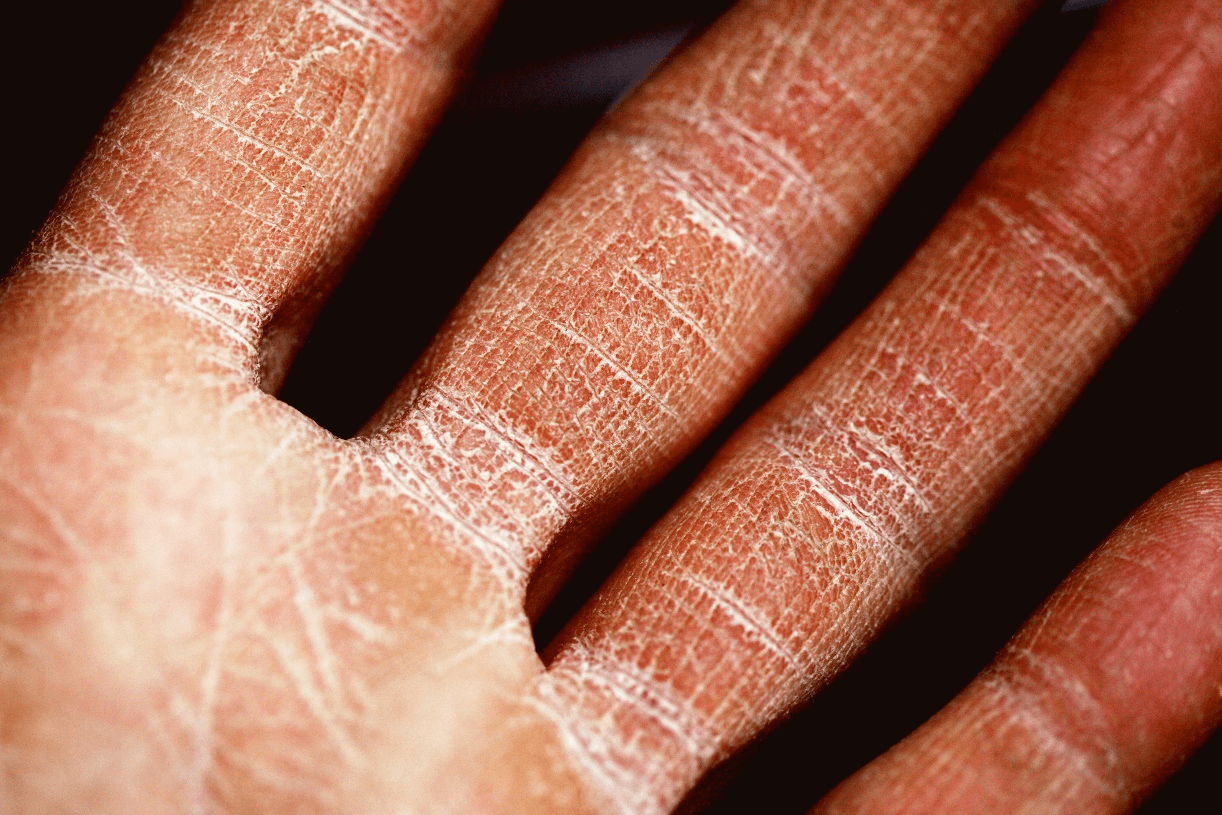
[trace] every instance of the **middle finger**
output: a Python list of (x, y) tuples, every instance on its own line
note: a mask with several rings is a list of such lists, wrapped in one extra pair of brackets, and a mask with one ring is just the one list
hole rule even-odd
[[(424, 358), (367, 430), (383, 445), (405, 488), (439, 509), (433, 515), (469, 544), (486, 551), (522, 586), (550, 545), (563, 556), (580, 549), (614, 513), (680, 459), (721, 419), (827, 289), (858, 236), (1035, 2), (1030, 0), (978, 3), (961, 0), (914, 0), (797, 2), (743, 2), (615, 111), (578, 152), (567, 170), (485, 269)], [(566, 570), (555, 559), (531, 592), (536, 611)]]

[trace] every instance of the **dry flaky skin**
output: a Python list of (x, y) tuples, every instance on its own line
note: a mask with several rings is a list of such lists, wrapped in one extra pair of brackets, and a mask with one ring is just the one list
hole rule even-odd
[(373, 423), (420, 494), (437, 499), (445, 525), (491, 552), (513, 579), (524, 582), (554, 543), (529, 600), (533, 612), (565, 573), (564, 560), (600, 529), (606, 518), (688, 452), (724, 415), (816, 304), (862, 232), (1033, 2), (765, 2), (740, 4), (599, 125), (542, 201), (491, 261), (424, 359)]
[(220, 0), (191, 5), (131, 86), (0, 299), (0, 813), (650, 813), (667, 811), (706, 769), (830, 678), (870, 637), (989, 502), (1169, 273), (1216, 207), (1222, 163), (1222, 14), (1215, 2), (1123, 4), (1041, 109), (994, 159), (912, 266), (854, 328), (743, 432), (560, 642), (546, 671), (530, 639), (525, 587), (542, 562), (534, 599), (547, 597), (571, 556), (623, 505), (707, 433), (813, 305), (874, 213), (1033, 3), (907, 0), (745, 3), (612, 113), (478, 281), (425, 359), (359, 440), (338, 440), (271, 396), (324, 295), (441, 109), (494, 4), (467, 0)]
[[(259, 356), (276, 379), (317, 291), (326, 287), (449, 95), (456, 65), (493, 10), (491, 3), (230, 2), (193, 6), (149, 60), (5, 290), (0, 322), (0, 537), (0, 812), (8, 813), (528, 811), (532, 795), (549, 812), (587, 808), (534, 713), (522, 713), (522, 687), (541, 670), (520, 608), (475, 556), (443, 543), (418, 522), (376, 449), (335, 439), (258, 388)], [(462, 773), (508, 750), (539, 768), (535, 775)]]
[(652, 791), (650, 797), (630, 799), (634, 811), (665, 811), (703, 770), (756, 734), (765, 722), (802, 702), (845, 666), (908, 599), (931, 564), (947, 556), (999, 492), (1177, 265), (1216, 209), (1222, 186), (1222, 6), (1211, 2), (1122, 4), (1105, 20), (1038, 108), (992, 157), (922, 250), (879, 299), (809, 368), (738, 432), (676, 508), (656, 526), (562, 637), (540, 693), (559, 709), (570, 740), (611, 789)]
[(823, 799), (811, 815), (917, 815), (921, 813), (1068, 813), (1081, 814), (1129, 812), (1222, 721), (1222, 500), (1222, 466), (1216, 464), (1185, 476), (1158, 494), (1121, 526), (1057, 591), (1001, 653), (995, 663), (932, 720)]
[[(441, 543), (409, 515), (376, 453), (337, 441), (230, 372), (191, 357), (209, 338), (173, 315), (142, 316), (147, 304), (124, 293), (90, 294), (86, 301), (141, 335), (140, 347), (116, 349), (109, 335), (79, 319), (65, 331), (47, 332), (46, 326), (86, 304), (71, 294), (41, 288), (33, 305), (20, 284), (9, 290), (2, 348), (6, 360), (38, 358), (21, 377), (7, 377), (2, 392), (5, 478), (0, 500), (5, 535), (0, 612), (0, 738), (3, 742), (0, 811), (8, 813), (531, 811), (533, 794), (543, 811), (583, 811), (579, 792), (533, 714), (522, 713), (522, 688), (539, 670), (525, 619), (477, 563)], [(495, 756), (507, 749), (541, 778), (520, 777)], [(508, 768), (501, 776), (468, 773), (480, 765)]]

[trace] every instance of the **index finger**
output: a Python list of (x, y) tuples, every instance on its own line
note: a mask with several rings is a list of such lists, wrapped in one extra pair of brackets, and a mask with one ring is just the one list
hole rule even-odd
[(6, 317), (21, 303), (51, 312), (88, 313), (85, 323), (105, 337), (127, 316), (155, 313), (183, 347), (186, 366), (203, 357), (221, 362), (230, 371), (275, 391), (321, 304), (444, 107), (495, 10), (497, 0), (210, 0), (190, 3), (143, 64), (106, 121), (48, 219), (4, 284)]

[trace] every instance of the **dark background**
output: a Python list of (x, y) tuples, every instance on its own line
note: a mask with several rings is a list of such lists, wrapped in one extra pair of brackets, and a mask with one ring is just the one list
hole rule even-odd
[[(900, 622), (832, 687), (691, 798), (688, 805), (710, 813), (750, 812), (802, 813), (820, 794), (926, 719), (968, 682), (1061, 578), (1126, 515), (1161, 486), (1185, 470), (1222, 458), (1218, 352), (1222, 349), (1222, 227), (1215, 225), (1174, 283), (1112, 358), (958, 559), (935, 583), (925, 604)], [(710, 0), (632, 0), (580, 4), (565, 0), (510, 0), (487, 46), (470, 90), (440, 127), (324, 314), (287, 380), (282, 397), (339, 435), (349, 435), (365, 420), (411, 363), (479, 267), (544, 189), (575, 144), (640, 65), (685, 27), (705, 22), (727, 4)], [(1038, 96), (1091, 25), (1094, 11), (1061, 14), (1050, 5), (1027, 26), (881, 216), (827, 303), (715, 436), (648, 496), (616, 527), (539, 624), (536, 635), (545, 641), (598, 584), (637, 537), (679, 495), (731, 428), (805, 364), (878, 291), (929, 230), (981, 159)], [(23, 4), (10, 10), (3, 37), (5, 128), (9, 146), (2, 171), (9, 212), (0, 224), (0, 251), (6, 263), (17, 254), (52, 204), (101, 119), (143, 56), (178, 10), (174, 0)], [(1222, 737), (1215, 737), (1141, 813), (1222, 811)], [(369, 346), (388, 349), (375, 359), (363, 353)]]

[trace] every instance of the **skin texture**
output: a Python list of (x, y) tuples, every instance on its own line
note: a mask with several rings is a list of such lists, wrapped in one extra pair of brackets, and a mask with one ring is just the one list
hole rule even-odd
[[(446, 103), (494, 10), (492, 4), (436, 0), (231, 0), (190, 4), (126, 93), (42, 229), (0, 291), (0, 813), (657, 813), (669, 811), (702, 774), (825, 684), (901, 608), (930, 569), (950, 554), (1164, 282), (1217, 209), (1222, 182), (1222, 12), (1214, 1), (1118, 3), (1049, 95), (989, 162), (911, 265), (851, 329), (741, 432), (541, 660), (528, 624), (596, 533), (713, 428), (818, 301), (873, 215), (1033, 5), (1029, 2), (744, 2), (614, 110), (489, 265), (413, 372), (357, 439), (338, 440), (272, 396), (325, 296)], [(1123, 811), (1217, 722), (1216, 700), (1200, 696), (1217, 651), (1210, 582), (1199, 582), (1202, 613), (1158, 618), (1166, 587), (1103, 561), (1084, 570), (1083, 586), (1134, 584), (1154, 616), (1129, 628), (1128, 654), (1164, 638), (1200, 658), (1174, 693), (1129, 695), (1102, 646), (1082, 653), (1109, 710), (1141, 709), (1135, 736), (1078, 716), (1035, 674), (1021, 687), (1062, 731), (1053, 746), (1005, 729), (1000, 752), (1082, 743), (1123, 746), (1119, 781), (1084, 759), (1015, 778), (1012, 810), (1035, 804), (1050, 782), (1066, 803), (1100, 777), (1117, 791), (1095, 811)], [(1217, 503), (1176, 488), (1119, 535), (1150, 559), (1164, 545), (1172, 572), (1216, 563)], [(1005, 707), (997, 693), (946, 714), (953, 725), (928, 748), (953, 756), (977, 731), (953, 723)], [(1010, 662), (1077, 647), (1052, 600), (1053, 623), (1017, 643)], [(1102, 613), (1099, 640), (1120, 623)]]
[[(747, 2), (737, 7), (608, 117), (586, 141), (552, 188), (481, 273), (429, 351), (365, 432), (385, 441), (439, 522), (488, 552), (515, 584), (534, 578), (527, 609), (540, 611), (567, 570), (565, 561), (605, 525), (606, 520), (685, 455), (727, 412), (827, 290), (858, 237), (1033, 3), (880, 3)], [(457, 466), (438, 466), (438, 458), (458, 459)]]
[(681, 502), (652, 530), (557, 643), (543, 693), (568, 713), (569, 736), (608, 777), (607, 788), (668, 790), (649, 802), (633, 801), (636, 811), (665, 811), (698, 774), (755, 735), (766, 722), (801, 703), (839, 672), (916, 591), (924, 575), (957, 546), (1174, 269), (1217, 207), (1222, 167), (1221, 19), (1215, 3), (1191, 7), (1121, 6), (1103, 22), (1034, 112), (992, 156), (927, 243), (869, 310), (799, 377), (735, 435)]
[(932, 720), (824, 798), (811, 815), (906, 813), (1109, 813), (1130, 811), (1182, 761), (1222, 719), (1222, 624), (1222, 466), (1214, 465), (1186, 475), (1157, 494), (1122, 525), (1063, 584), (1005, 648), (994, 663)]

